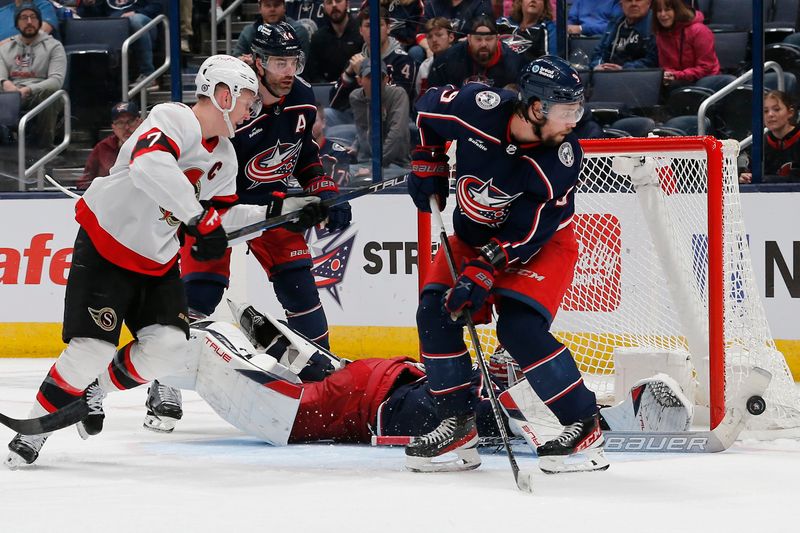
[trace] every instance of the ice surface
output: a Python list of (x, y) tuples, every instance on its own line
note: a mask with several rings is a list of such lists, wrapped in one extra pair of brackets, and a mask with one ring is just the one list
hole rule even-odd
[[(222, 421), (193, 393), (185, 393), (184, 417), (173, 434), (156, 434), (143, 429), (145, 388), (111, 395), (105, 402), (106, 430), (84, 442), (71, 427), (51, 436), (35, 466), (12, 472), (0, 466), (0, 533), (59, 531), (64, 532), (314, 532), (518, 532), (545, 533), (561, 531), (612, 532), (795, 532), (800, 530), (800, 441), (741, 442), (725, 453), (713, 455), (609, 454), (613, 466), (606, 472), (548, 476), (537, 470), (535, 457), (520, 447), (518, 459), (523, 469), (535, 469), (533, 496), (517, 491), (504, 454), (482, 454), (483, 464), (477, 471), (441, 474), (417, 474), (405, 471), (402, 449), (320, 444), (273, 448), (246, 437)], [(26, 417), (37, 387), (53, 360), (33, 359), (0, 359), (0, 411), (13, 417)], [(2, 426), (0, 439), (5, 444), (14, 434)]]

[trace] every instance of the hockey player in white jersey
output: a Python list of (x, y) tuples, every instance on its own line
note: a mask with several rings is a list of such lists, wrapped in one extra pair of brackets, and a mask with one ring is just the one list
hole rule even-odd
[[(62, 339), (68, 344), (39, 387), (31, 417), (54, 411), (82, 397), (89, 407), (89, 415), (76, 427), (83, 438), (101, 432), (103, 420), (102, 400), (107, 392), (132, 388), (182, 367), (189, 330), (187, 304), (177, 265), (180, 226), (197, 240), (191, 252), (196, 259), (219, 259), (228, 247), (227, 232), (281, 213), (304, 209), (300, 223), (318, 224), (324, 214), (317, 197), (279, 199), (266, 206), (238, 205), (231, 207), (236, 199), (237, 160), (230, 139), (236, 127), (259, 111), (258, 82), (251, 68), (234, 57), (218, 55), (206, 59), (196, 76), (198, 103), (191, 108), (179, 103), (159, 104), (123, 145), (109, 176), (96, 179), (76, 205), (76, 219), (80, 226), (74, 248), (66, 291)], [(48, 435), (18, 436), (10, 442), (6, 465), (12, 468), (35, 461)], [(136, 339), (118, 351), (116, 347), (124, 321)]]

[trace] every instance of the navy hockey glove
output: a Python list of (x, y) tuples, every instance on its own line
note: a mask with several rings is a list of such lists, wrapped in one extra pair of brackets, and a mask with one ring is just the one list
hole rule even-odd
[(493, 288), (495, 268), (490, 264), (482, 259), (474, 259), (466, 264), (464, 269), (456, 280), (454, 287), (445, 294), (443, 305), (445, 309), (455, 320), (465, 309), (470, 308), (472, 313), (481, 309)]
[(214, 207), (207, 206), (201, 214), (193, 218), (186, 226), (186, 232), (197, 240), (192, 246), (190, 253), (193, 258), (199, 261), (207, 261), (219, 259), (224, 255), (228, 247), (228, 240), (221, 223), (221, 216)]
[[(315, 195), (319, 197), (323, 200), (328, 200), (336, 197), (339, 193), (338, 186), (329, 176), (321, 175), (314, 178), (305, 185), (304, 190), (307, 194)], [(328, 208), (328, 218), (326, 226), (330, 231), (335, 231), (342, 230), (349, 226), (352, 218), (351, 208), (348, 202), (332, 206)]]
[(444, 209), (449, 189), (449, 169), (447, 155), (442, 151), (442, 147), (420, 146), (415, 147), (411, 154), (412, 159), (411, 172), (408, 177), (408, 191), (414, 203), (419, 210), (425, 212), (430, 212), (430, 196), (437, 195), (440, 209)]
[(283, 224), (281, 227), (293, 232), (300, 233), (321, 223), (328, 215), (328, 209), (321, 204), (321, 198), (317, 196), (289, 196), (278, 193), (273, 193), (273, 201), (267, 206), (266, 219), (267, 219), (293, 212), (298, 212), (298, 220)]

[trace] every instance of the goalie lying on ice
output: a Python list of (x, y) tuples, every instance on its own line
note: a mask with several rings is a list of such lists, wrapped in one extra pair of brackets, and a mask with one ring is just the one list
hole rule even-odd
[[(367, 444), (373, 435), (390, 436), (419, 436), (432, 430), (440, 424), (422, 365), (404, 357), (387, 359), (371, 358), (350, 362), (336, 357), (313, 344), (283, 324), (247, 305), (230, 305), (242, 328), (223, 322), (200, 321), (192, 325), (188, 364), (180, 374), (159, 379), (164, 384), (195, 391), (225, 420), (242, 431), (274, 445), (321, 440)], [(691, 405), (665, 375), (650, 381), (645, 394), (637, 393), (635, 414), (630, 399), (619, 406), (600, 410), (612, 430), (679, 431), (687, 428), (692, 416)], [(488, 401), (478, 397), (479, 376), (476, 371), (473, 386), (478, 415), (478, 432), (483, 437), (499, 436)], [(535, 444), (512, 416), (509, 426), (519, 436), (524, 436), (535, 449)], [(510, 390), (521, 405), (519, 390), (527, 384), (524, 380)], [(495, 386), (505, 388), (501, 379)], [(545, 423), (542, 433), (549, 433)]]

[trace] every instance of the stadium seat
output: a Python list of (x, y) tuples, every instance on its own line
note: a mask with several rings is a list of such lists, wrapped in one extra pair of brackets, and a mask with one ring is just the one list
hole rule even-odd
[[(693, 115), (689, 115), (674, 117), (665, 122), (661, 128), (675, 130), (682, 132), (683, 135), (698, 135), (697, 120), (697, 114)], [(709, 135), (713, 135), (714, 133), (710, 119), (707, 117), (705, 120), (705, 130), (704, 134)]]
[(10, 127), (11, 128), (16, 129), (19, 121), (20, 115), (21, 100), (19, 92), (0, 92), (0, 126)]
[(627, 117), (616, 121), (611, 125), (611, 129), (624, 131), (633, 137), (647, 137), (648, 133), (655, 128), (655, 121), (649, 118), (635, 116), (637, 117)]
[(718, 102), (709, 112), (709, 117), (717, 132), (723, 138), (732, 138), (740, 141), (751, 134), (751, 118), (752, 87), (744, 86), (738, 88)]
[(669, 95), (666, 101), (666, 109), (669, 116), (674, 117), (684, 115), (696, 115), (699, 108), (703, 101), (713, 95), (714, 91), (710, 89), (696, 86), (691, 86), (674, 90)]
[(628, 132), (623, 130), (612, 128), (603, 128), (603, 138), (629, 138), (632, 136)]
[(764, 54), (765, 61), (774, 61), (780, 64), (784, 71), (793, 73), (796, 76), (800, 76), (800, 47), (785, 43), (775, 43), (765, 46)]
[(720, 64), (723, 73), (727, 73), (734, 74), (743, 69), (748, 64), (747, 57), (747, 51), (749, 39), (749, 31), (714, 31), (715, 48)]
[(130, 24), (126, 18), (83, 18), (79, 19), (65, 19), (64, 42), (66, 54), (83, 53), (96, 53), (103, 52), (111, 54), (119, 54), (123, 42), (130, 34)]
[(328, 106), (330, 102), (330, 97), (331, 89), (335, 83), (318, 83), (312, 85), (316, 102), (324, 107)]
[[(795, 74), (791, 72), (784, 72), (783, 76), (784, 78), (784, 91), (794, 98), (797, 94), (797, 78)], [(778, 90), (778, 78), (776, 72), (769, 72), (764, 74), (764, 86), (765, 90)]]
[[(589, 95), (587, 101), (591, 103), (606, 102), (615, 102), (632, 109), (647, 109), (656, 106), (659, 102), (661, 91), (663, 75), (663, 69), (627, 69), (616, 71), (594, 71), (591, 76)], [(593, 110), (597, 109), (592, 105)]]
[(775, 25), (779, 24), (783, 26), (796, 28), (798, 17), (798, 0), (772, 0), (773, 4), (772, 14), (769, 20), (769, 22)]

